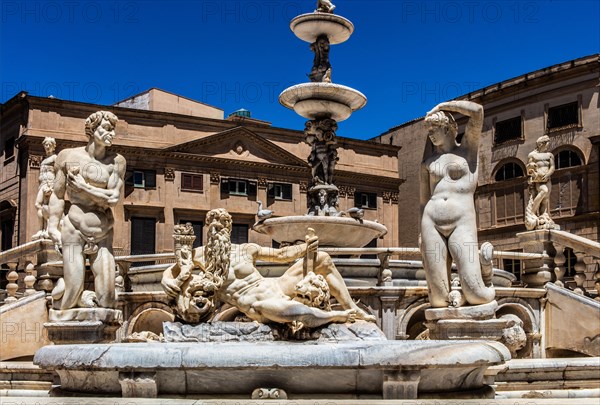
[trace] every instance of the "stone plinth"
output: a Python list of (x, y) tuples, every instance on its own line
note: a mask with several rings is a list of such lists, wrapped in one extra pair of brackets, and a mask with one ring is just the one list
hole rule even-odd
[(116, 338), (116, 333), (123, 321), (122, 311), (105, 308), (75, 308), (77, 309), (59, 310), (50, 309), (49, 314), (49, 322), (44, 324), (49, 340), (56, 344), (95, 343), (105, 343), (114, 341)]
[(289, 342), (229, 343), (162, 343), (75, 345), (46, 346), (36, 353), (34, 362), (44, 369), (56, 371), (60, 377), (62, 390), (84, 393), (151, 396), (158, 395), (194, 395), (249, 398), (254, 390), (261, 387), (276, 387), (283, 390), (292, 398), (321, 398), (325, 395), (342, 395), (346, 398), (356, 398), (364, 394), (387, 399), (442, 397), (462, 398), (476, 396), (493, 398), (493, 390), (483, 381), (484, 373), (489, 366), (501, 364), (510, 359), (509, 351), (500, 343), (480, 341), (461, 342), (421, 341), (363, 341), (326, 344)]
[(501, 340), (505, 328), (512, 326), (510, 321), (505, 319), (495, 319), (495, 312), (498, 307), (497, 301), (493, 301), (487, 304), (454, 308), (432, 308), (425, 311), (426, 324), (432, 339), (457, 340), (478, 339)]

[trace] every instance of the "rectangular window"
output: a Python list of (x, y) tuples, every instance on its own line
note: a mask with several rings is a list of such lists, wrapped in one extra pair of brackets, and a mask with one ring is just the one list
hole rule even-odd
[(355, 192), (355, 206), (359, 208), (376, 209), (377, 207), (377, 193)]
[(292, 200), (292, 185), (284, 183), (269, 183), (268, 188), (268, 197), (277, 200)]
[(233, 224), (232, 226), (231, 241), (233, 244), (239, 244), (248, 243), (248, 234), (249, 226), (246, 224)]
[(524, 212), (524, 185), (517, 186), (512, 186), (495, 191), (495, 201), (496, 221), (496, 225), (501, 226), (522, 223)]
[(241, 179), (231, 179), (221, 178), (221, 194), (224, 196), (228, 195), (241, 196), (255, 197), (257, 193), (257, 182)]
[[(156, 218), (151, 218), (131, 217), (131, 255), (155, 254)], [(143, 266), (153, 264), (155, 262), (141, 262), (132, 264), (132, 266)]]
[(548, 131), (568, 128), (576, 128), (579, 124), (579, 114), (578, 101), (557, 106), (548, 109), (547, 125)]
[(497, 122), (495, 123), (494, 143), (497, 144), (502, 143), (511, 140), (518, 139), (522, 139), (522, 129), (521, 116)]
[(503, 269), (506, 271), (511, 273), (516, 276), (517, 280), (521, 280), (521, 262), (520, 260), (512, 259), (502, 259), (503, 261)]
[(127, 171), (125, 181), (126, 186), (132, 186), (135, 188), (140, 188), (149, 189), (156, 188), (156, 170), (150, 170), (132, 169)]
[(15, 138), (13, 137), (6, 140), (4, 146), (4, 156), (5, 160), (10, 158), (14, 156), (15, 142)]
[(191, 191), (203, 191), (203, 175), (191, 174), (185, 173), (181, 173), (181, 189)]

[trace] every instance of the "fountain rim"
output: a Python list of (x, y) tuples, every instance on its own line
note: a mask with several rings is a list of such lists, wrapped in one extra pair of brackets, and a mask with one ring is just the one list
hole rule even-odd
[[(348, 40), (354, 31), (354, 24), (349, 20), (339, 15), (314, 11), (316, 12), (302, 14), (297, 16), (290, 21), (290, 28), (299, 39), (309, 43), (314, 43), (320, 35), (326, 34), (331, 45), (343, 43)], [(299, 27), (304, 24), (321, 26), (322, 31), (315, 31), (313, 26), (305, 30), (299, 30)]]
[(364, 107), (367, 103), (367, 98), (364, 94), (357, 90), (347, 86), (333, 83), (323, 82), (309, 82), (297, 84), (287, 88), (281, 92), (278, 98), (280, 104), (287, 108), (292, 109), (297, 102), (308, 100), (325, 100), (339, 103), (348, 106), (352, 111), (356, 111)]

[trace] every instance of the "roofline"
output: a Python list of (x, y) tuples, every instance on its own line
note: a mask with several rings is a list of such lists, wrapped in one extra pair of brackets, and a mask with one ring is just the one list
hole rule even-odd
[(593, 63), (597, 63), (600, 64), (600, 53), (597, 53), (553, 65), (530, 72), (505, 80), (457, 97), (453, 100), (471, 99), (488, 95), (507, 88), (518, 85), (526, 81), (537, 79), (556, 74), (557, 73), (562, 73), (568, 70)]
[(131, 96), (121, 100), (114, 103), (113, 106), (115, 106), (120, 103), (130, 99), (135, 98), (143, 94), (149, 93), (152, 90), (156, 90), (169, 94), (203, 105), (222, 111), (224, 114), (224, 110), (218, 107), (196, 100), (192, 99), (188, 97), (184, 96), (168, 91), (156, 87), (152, 87), (147, 90)]
[[(491, 85), (457, 97), (451, 100), (459, 100), (479, 98), (520, 84), (526, 81), (537, 79), (552, 75), (559, 72), (561, 73), (567, 70), (578, 67), (587, 65), (595, 62), (600, 65), (600, 53), (593, 54), (553, 65), (517, 76)], [(403, 127), (411, 125), (426, 118), (423, 116), (411, 120), (391, 128), (384, 132), (370, 139), (371, 140), (379, 138)]]
[[(240, 125), (234, 121), (225, 119), (210, 118), (160, 111), (142, 110), (133, 108), (111, 105), (97, 104), (64, 99), (33, 96), (24, 91), (20, 91), (3, 105), (16, 100), (29, 100), (38, 103), (49, 105), (62, 105), (67, 104), (99, 110), (109, 110), (115, 112), (118, 117), (120, 111), (126, 114), (138, 114), (142, 115), (151, 114), (159, 116), (198, 122), (202, 122), (208, 125), (214, 125), (218, 127), (214, 132), (220, 132), (225, 130), (234, 128)], [(362, 140), (337, 136), (338, 144), (346, 143), (349, 147), (354, 145), (359, 148), (365, 148), (385, 151), (389, 154), (397, 154), (402, 146), (382, 144), (371, 140)], [(303, 130), (273, 126), (255, 125), (250, 127), (262, 132), (274, 134), (285, 132), (282, 135), (303, 137)]]

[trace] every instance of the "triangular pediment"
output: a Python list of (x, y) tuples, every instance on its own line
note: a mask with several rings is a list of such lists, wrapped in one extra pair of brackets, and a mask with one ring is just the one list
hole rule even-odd
[(208, 156), (214, 158), (228, 159), (259, 163), (288, 165), (306, 167), (307, 163), (295, 155), (289, 152), (252, 131), (243, 127), (237, 127), (195, 140), (172, 146), (166, 149), (166, 151), (183, 153), (195, 155)]

